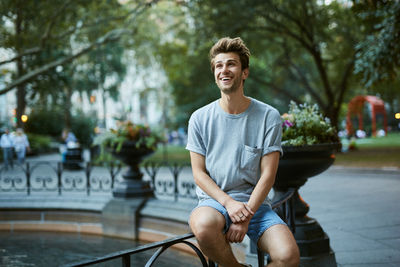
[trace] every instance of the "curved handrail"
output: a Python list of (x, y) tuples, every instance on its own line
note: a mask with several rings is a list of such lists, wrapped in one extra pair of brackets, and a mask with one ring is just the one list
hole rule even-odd
[[(118, 258), (122, 258), (123, 260), (128, 259), (130, 255), (160, 247), (163, 248), (161, 252), (159, 252), (160, 249), (156, 251), (148, 262), (149, 265), (145, 266), (151, 266), (157, 257), (165, 250), (171, 246), (179, 243), (183, 243), (187, 245), (193, 249), (199, 257), (204, 267), (208, 267), (206, 260), (204, 256), (198, 248), (195, 245), (185, 240), (194, 237), (193, 233), (188, 233), (183, 235), (177, 236), (176, 237), (153, 243), (144, 245), (138, 247), (133, 249), (129, 249), (116, 252), (92, 259), (81, 261), (80, 262), (63, 265), (61, 266), (66, 267), (75, 267), (86, 266), (107, 261)], [(128, 264), (122, 264), (125, 266)]]
[[(86, 266), (118, 258), (122, 258), (123, 262), (123, 266), (130, 266), (130, 255), (156, 248), (159, 248), (151, 257), (146, 263), (145, 267), (151, 267), (161, 254), (169, 248), (174, 245), (180, 243), (186, 244), (195, 251), (201, 262), (203, 267), (215, 266), (211, 260), (207, 261), (205, 257), (198, 247), (186, 239), (194, 238), (194, 234), (192, 232), (172, 238), (153, 243), (140, 246), (134, 249), (123, 250), (92, 259), (70, 264), (62, 265), (65, 267), (75, 267)], [(296, 190), (293, 188), (288, 188), (290, 189), (277, 200), (272, 203), (271, 207), (275, 209), (281, 206), (284, 206), (285, 212), (284, 216), (285, 221), (289, 220), (290, 224), (293, 215), (291, 211), (292, 207), (288, 207), (287, 203), (292, 197)], [(257, 250), (259, 266), (264, 266), (264, 253), (258, 249)]]
[(286, 202), (292, 197), (296, 190), (295, 188), (289, 188), (285, 194), (279, 199), (275, 201), (271, 204), (272, 209), (276, 209), (277, 208)]

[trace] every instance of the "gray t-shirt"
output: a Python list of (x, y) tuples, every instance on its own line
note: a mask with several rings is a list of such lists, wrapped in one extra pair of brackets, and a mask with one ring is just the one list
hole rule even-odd
[[(205, 158), (206, 169), (209, 175), (222, 190), (238, 201), (247, 202), (254, 188), (260, 177), (260, 161), (262, 156), (275, 151), (282, 153), (281, 143), (282, 129), (282, 125), (279, 112), (271, 106), (251, 98), (250, 106), (243, 113), (237, 114), (230, 114), (225, 112), (219, 105), (219, 99), (195, 111), (192, 115), (189, 121), (187, 150), (203, 155)], [(204, 199), (211, 198), (197, 186), (196, 191), (200, 201)], [(267, 198), (264, 203), (270, 203)]]

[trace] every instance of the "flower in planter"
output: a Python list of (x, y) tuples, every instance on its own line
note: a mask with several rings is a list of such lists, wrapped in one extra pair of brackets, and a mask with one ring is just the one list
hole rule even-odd
[(291, 101), (288, 113), (282, 114), (282, 126), (283, 130), (282, 137), (282, 145), (287, 146), (289, 145), (296, 146), (329, 143), (338, 143), (339, 140), (336, 129), (332, 126), (328, 118), (324, 118), (316, 104), (314, 105), (303, 104), (297, 105), (295, 102)]
[(114, 148), (117, 153), (121, 150), (123, 143), (129, 141), (135, 143), (136, 148), (140, 148), (144, 149), (155, 150), (158, 144), (164, 141), (161, 135), (156, 131), (152, 130), (149, 126), (141, 124), (136, 124), (130, 121), (122, 121), (117, 123), (116, 129), (111, 129), (108, 131), (97, 136), (94, 141), (94, 145), (99, 145), (101, 148), (101, 155), (104, 155), (106, 147)]

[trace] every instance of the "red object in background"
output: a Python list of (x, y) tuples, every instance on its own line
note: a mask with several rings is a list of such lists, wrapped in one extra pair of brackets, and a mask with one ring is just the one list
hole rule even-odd
[(354, 129), (351, 120), (351, 115), (357, 115), (358, 119), (358, 129), (363, 130), (363, 111), (364, 103), (367, 102), (371, 105), (372, 135), (376, 137), (376, 114), (383, 114), (384, 118), (384, 130), (387, 135), (387, 117), (385, 108), (384, 101), (379, 98), (375, 96), (356, 96), (349, 102), (348, 107), (347, 117), (346, 124), (346, 128), (349, 136), (354, 133)]

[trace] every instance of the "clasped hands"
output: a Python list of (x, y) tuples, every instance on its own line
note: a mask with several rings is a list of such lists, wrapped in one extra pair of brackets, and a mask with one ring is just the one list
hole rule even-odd
[(244, 237), (247, 232), (249, 223), (254, 213), (247, 203), (240, 202), (233, 200), (227, 204), (225, 208), (227, 209), (229, 216), (232, 222), (226, 234), (226, 239), (230, 242), (242, 242)]

